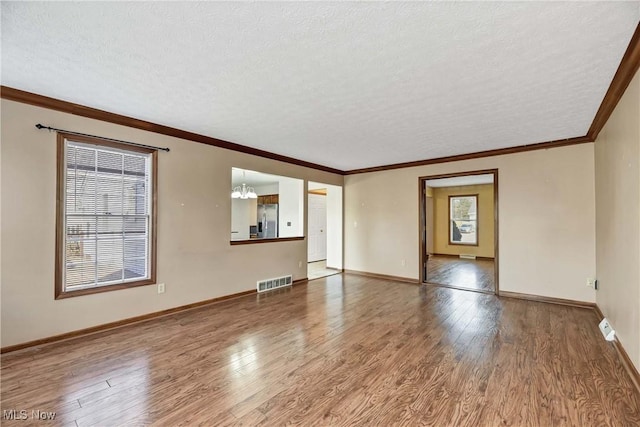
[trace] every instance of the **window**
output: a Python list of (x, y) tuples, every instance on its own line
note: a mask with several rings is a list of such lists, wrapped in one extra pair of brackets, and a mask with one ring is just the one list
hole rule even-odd
[(478, 245), (478, 218), (477, 213), (478, 199), (478, 195), (449, 196), (449, 243), (457, 245)]
[(157, 151), (106, 141), (96, 138), (58, 133), (58, 182), (56, 268), (56, 299), (155, 283), (155, 247), (156, 178)]
[(284, 240), (303, 240), (304, 209), (303, 180), (234, 167), (231, 171), (231, 186), (230, 190), (231, 206), (231, 245), (239, 244), (271, 242), (275, 239)]

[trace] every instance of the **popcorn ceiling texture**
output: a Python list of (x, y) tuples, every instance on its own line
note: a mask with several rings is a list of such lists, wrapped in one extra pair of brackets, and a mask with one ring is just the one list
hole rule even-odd
[(350, 3), (175, 3), (155, 2), (133, 3), (2, 3), (2, 84), (12, 87), (190, 131), (345, 170), (501, 148), (585, 135), (640, 19), (640, 2), (612, 2), (410, 3), (398, 2)]

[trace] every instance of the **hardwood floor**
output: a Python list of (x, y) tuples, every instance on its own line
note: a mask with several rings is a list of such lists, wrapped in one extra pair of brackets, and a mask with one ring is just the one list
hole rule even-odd
[[(2, 355), (2, 410), (56, 411), (55, 425), (69, 426), (164, 425), (358, 425), (515, 426), (598, 425), (625, 426), (640, 425), (640, 398), (611, 345), (603, 340), (597, 327), (597, 319), (592, 310), (505, 298), (438, 287), (419, 286), (360, 276), (339, 274), (269, 294), (252, 295), (77, 339)], [(54, 425), (50, 422), (3, 421), (3, 425)]]
[(431, 283), (492, 293), (495, 292), (495, 265), (493, 260), (470, 260), (451, 257), (439, 256), (430, 255), (427, 264), (427, 282)]

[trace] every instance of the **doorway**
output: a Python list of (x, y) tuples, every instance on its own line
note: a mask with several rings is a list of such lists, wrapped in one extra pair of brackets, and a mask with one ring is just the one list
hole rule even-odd
[(484, 293), (499, 294), (498, 267), (498, 169), (429, 176), (419, 178), (420, 200), (420, 248), (421, 282), (430, 285), (441, 286)]
[(316, 182), (308, 182), (308, 209), (307, 246), (308, 254), (307, 276), (309, 280), (328, 276), (342, 272), (342, 187)]

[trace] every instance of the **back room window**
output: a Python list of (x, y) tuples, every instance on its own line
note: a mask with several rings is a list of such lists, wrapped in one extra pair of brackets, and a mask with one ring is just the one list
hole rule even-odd
[(449, 243), (461, 245), (478, 245), (478, 195), (449, 196)]

